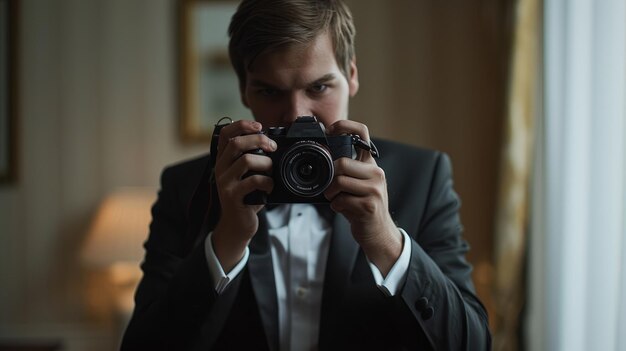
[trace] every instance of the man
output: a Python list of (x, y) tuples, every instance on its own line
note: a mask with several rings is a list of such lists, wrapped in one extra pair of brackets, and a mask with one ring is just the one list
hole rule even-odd
[[(337, 350), (354, 349), (377, 350), (482, 350), (491, 348), (486, 313), (474, 293), (470, 267), (464, 256), (469, 247), (461, 238), (461, 226), (458, 215), (459, 201), (453, 190), (449, 159), (443, 154), (380, 140), (374, 141), (383, 157), (377, 160), (368, 152), (359, 151), (357, 159), (341, 158), (334, 161), (335, 177), (324, 193), (329, 205), (285, 204), (269, 209), (262, 205), (246, 205), (243, 197), (254, 191), (272, 192), (276, 181), (271, 176), (272, 158), (249, 152), (260, 148), (267, 154), (276, 151), (276, 144), (260, 131), (266, 127), (289, 126), (299, 116), (316, 116), (330, 135), (356, 134), (369, 143), (370, 137), (367, 126), (347, 119), (349, 98), (356, 94), (359, 87), (354, 48), (354, 29), (349, 9), (338, 0), (243, 0), (229, 27), (231, 60), (239, 78), (242, 102), (250, 109), (256, 121), (237, 121), (222, 128), (212, 170), (207, 170), (208, 157), (179, 164), (164, 170), (159, 198), (153, 208), (153, 220), (145, 247), (144, 276), (136, 294), (136, 307), (121, 348), (129, 350), (258, 350)], [(213, 190), (208, 189), (210, 171)], [(217, 199), (219, 208), (209, 207)]]

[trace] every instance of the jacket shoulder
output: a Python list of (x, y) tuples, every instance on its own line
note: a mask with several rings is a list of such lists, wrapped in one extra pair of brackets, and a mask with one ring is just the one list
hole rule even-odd
[(373, 138), (373, 141), (377, 147), (381, 155), (381, 160), (383, 164), (396, 165), (403, 165), (407, 166), (412, 165), (417, 165), (421, 167), (436, 165), (442, 157), (447, 158), (446, 154), (440, 151), (406, 144), (389, 140)]

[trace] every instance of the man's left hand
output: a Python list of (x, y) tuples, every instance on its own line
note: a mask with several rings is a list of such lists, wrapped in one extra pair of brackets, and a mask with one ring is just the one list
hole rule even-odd
[[(324, 194), (333, 210), (344, 215), (351, 225), (351, 231), (356, 241), (362, 248), (370, 261), (376, 265), (384, 277), (402, 253), (403, 238), (388, 212), (388, 195), (385, 174), (368, 151), (358, 149), (358, 156), (356, 160), (344, 157), (334, 160), (335, 176), (333, 181)], [(370, 138), (367, 126), (358, 122), (347, 120), (340, 120), (327, 128), (327, 132), (332, 135), (353, 134), (360, 136), (363, 140), (369, 143)]]

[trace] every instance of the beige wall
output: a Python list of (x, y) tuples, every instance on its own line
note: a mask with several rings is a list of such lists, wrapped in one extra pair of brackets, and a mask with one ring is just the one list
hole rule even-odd
[(455, 186), (463, 202), (461, 214), (466, 236), (472, 248), (469, 258), (481, 274), (475, 276), (478, 291), (487, 307), (491, 308), (489, 287), (493, 244), (493, 219), (496, 196), (499, 149), (505, 106), (508, 40), (511, 1), (486, 0), (476, 1), (453, 0), (449, 1), (423, 0), (365, 1), (351, 0), (357, 27), (357, 59), (361, 75), (361, 88), (352, 106), (350, 118), (364, 121), (374, 134), (416, 145), (447, 151), (453, 161)]
[[(205, 151), (207, 145), (183, 146), (176, 135), (175, 45), (173, 0), (21, 0), (20, 102), (19, 183), (0, 190), (0, 335), (65, 335), (72, 350), (99, 338), (106, 341), (106, 334), (99, 334), (97, 326), (82, 323), (89, 319), (81, 297), (84, 280), (75, 255), (95, 208), (104, 194), (118, 186), (135, 185), (157, 186), (160, 169), (167, 164)], [(473, 251), (470, 256), (475, 263), (490, 260), (497, 155), (503, 106), (504, 57), (506, 33), (502, 29), (504, 7), (497, 1), (366, 1), (350, 0), (358, 28), (357, 49), (361, 88), (351, 107), (351, 118), (367, 123), (373, 134), (446, 151), (453, 157), (457, 188), (464, 201), (462, 216)]]
[[(169, 0), (22, 0), (21, 4), (20, 98), (19, 183), (0, 190), (0, 335), (65, 336), (71, 350), (95, 350), (91, 347), (82, 347), (85, 338), (107, 337), (82, 324), (89, 317), (84, 309), (83, 278), (76, 255), (97, 204), (107, 192), (119, 186), (138, 185), (157, 185), (160, 171), (165, 164), (203, 152), (207, 146), (186, 147), (180, 144), (176, 135), (173, 37), (174, 31), (173, 2)], [(102, 349), (112, 349), (97, 343)]]

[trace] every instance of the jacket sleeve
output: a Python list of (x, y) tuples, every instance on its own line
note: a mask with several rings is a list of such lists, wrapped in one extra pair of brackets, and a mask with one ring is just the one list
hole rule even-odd
[[(173, 168), (164, 170), (161, 179), (161, 188), (157, 200), (152, 209), (152, 219), (149, 236), (144, 245), (146, 254), (142, 266), (143, 276), (135, 295), (135, 309), (122, 341), (121, 350), (178, 350), (191, 348), (192, 344), (199, 341), (193, 339), (201, 328), (219, 328), (220, 319), (209, 317), (219, 299), (229, 300), (238, 288), (238, 279), (234, 280), (222, 295), (217, 295), (208, 267), (202, 243), (194, 246), (190, 253), (185, 252), (183, 240), (188, 226), (185, 210), (190, 197), (188, 189), (176, 189), (181, 182), (174, 181), (182, 176)], [(216, 326), (205, 325), (208, 321)]]
[(445, 154), (437, 152), (430, 182), (431, 183), (417, 230), (409, 234), (412, 238), (411, 257), (406, 281), (400, 293), (403, 304), (409, 311), (432, 345), (435, 350), (490, 350), (491, 339), (486, 311), (475, 295), (471, 277), (472, 268), (466, 260), (465, 255), (469, 248), (467, 243), (462, 239), (462, 227), (459, 216), (460, 201), (453, 188), (450, 160)]

